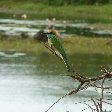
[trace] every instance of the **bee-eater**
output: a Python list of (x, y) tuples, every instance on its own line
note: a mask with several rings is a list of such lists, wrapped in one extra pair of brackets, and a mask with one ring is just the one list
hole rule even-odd
[(70, 66), (69, 66), (65, 51), (61, 43), (61, 42), (57, 36), (52, 32), (48, 32), (46, 33), (42, 31), (38, 32), (39, 33), (35, 36), (35, 40), (36, 39), (44, 43), (45, 47), (47, 47), (51, 52), (57, 56), (63, 61), (66, 66), (67, 70), (70, 71)]
[(65, 64), (68, 71), (70, 71), (70, 69), (66, 55), (65, 51), (58, 37), (56, 37), (56, 35), (54, 33), (50, 32), (51, 33), (46, 33), (48, 38), (48, 43), (50, 47), (54, 52), (54, 54), (61, 58)]

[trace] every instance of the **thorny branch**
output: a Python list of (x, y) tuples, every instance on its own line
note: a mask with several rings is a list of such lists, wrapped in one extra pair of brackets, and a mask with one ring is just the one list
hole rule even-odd
[(45, 112), (47, 112), (57, 103), (62, 99), (65, 97), (74, 93), (77, 93), (82, 85), (81, 83), (75, 90), (71, 91), (64, 95), (51, 105)]
[(91, 96), (91, 99), (93, 102), (96, 108), (97, 112), (99, 112), (98, 104)]
[(96, 109), (93, 108), (94, 105), (90, 105), (86, 103), (83, 103), (88, 106), (88, 107), (82, 110), (81, 112), (82, 112), (89, 108), (93, 111), (92, 112), (94, 112)]
[[(100, 88), (101, 90), (101, 92), (100, 99), (97, 99), (97, 103), (92, 97), (91, 100), (93, 101), (94, 105), (96, 108), (95, 110), (97, 110), (97, 112), (103, 112), (102, 108), (102, 104), (103, 102), (105, 103), (109, 103), (107, 102), (104, 102), (103, 98), (104, 100), (104, 96), (103, 94), (105, 89), (110, 89), (110, 87), (104, 87), (104, 83), (106, 79), (111, 79), (112, 77), (112, 73), (111, 71), (104, 68), (101, 69), (102, 74), (99, 76), (92, 78), (85, 77), (81, 75), (75, 71), (74, 70), (70, 70), (70, 75), (67, 76), (69, 76), (75, 80), (79, 82), (80, 82), (80, 83), (77, 88), (76, 88), (69, 92), (64, 95), (51, 105), (45, 112), (47, 112), (57, 103), (62, 99), (67, 96), (70, 95), (75, 94), (82, 90), (86, 89), (91, 86)], [(96, 83), (97, 81), (101, 81), (101, 86), (99, 87), (95, 85), (95, 81)], [(91, 107), (92, 111), (93, 111), (93, 110)]]

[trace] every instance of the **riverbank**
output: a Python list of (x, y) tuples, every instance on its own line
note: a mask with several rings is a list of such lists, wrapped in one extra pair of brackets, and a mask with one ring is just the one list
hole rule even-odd
[[(96, 38), (98, 37), (93, 38), (81, 37), (83, 36), (77, 37), (78, 36), (74, 37), (71, 37), (63, 38), (62, 41), (64, 47), (68, 55), (77, 54), (75, 53), (81, 54), (79, 53), (88, 54), (95, 54), (108, 55), (112, 55), (112, 39), (110, 38)], [(42, 43), (37, 42), (32, 39), (18, 39), (11, 38), (4, 40), (0, 40), (0, 51), (5, 51), (9, 49), (13, 49), (18, 52), (24, 52), (31, 55), (37, 55), (43, 53), (50, 53), (49, 50), (46, 49)]]
[(40, 4), (32, 2), (26, 1), (28, 2), (21, 2), (23, 1), (18, 2), (10, 1), (0, 1), (0, 14), (2, 18), (7, 17), (7, 16), (11, 18), (15, 17), (16, 19), (19, 18), (20, 18), (20, 14), (24, 14), (23, 13), (27, 14), (29, 20), (30, 19), (44, 19), (48, 18), (52, 19), (53, 18), (65, 20), (73, 20), (77, 22), (79, 21), (94, 22), (100, 22), (107, 23), (112, 22), (112, 16), (111, 18), (112, 12), (112, 4), (102, 5), (86, 5), (66, 6), (66, 5), (62, 7), (56, 6), (49, 6), (44, 4)]

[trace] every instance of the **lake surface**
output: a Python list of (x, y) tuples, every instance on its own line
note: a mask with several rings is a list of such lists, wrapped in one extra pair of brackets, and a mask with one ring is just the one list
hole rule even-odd
[[(1, 52), (0, 55), (0, 111), (3, 112), (44, 112), (59, 98), (76, 87), (78, 83), (74, 81), (69, 77), (67, 76), (67, 72), (66, 72), (65, 67), (58, 59), (51, 55), (47, 54), (41, 54), (37, 56), (30, 56), (24, 53), (8, 54)], [(99, 66), (102, 65), (107, 65), (107, 66), (112, 68), (112, 60), (111, 56), (97, 55), (99, 54), (93, 55), (76, 54), (72, 56), (69, 56), (70, 63), (74, 65), (76, 70), (80, 72), (81, 73), (98, 75), (99, 73)], [(94, 88), (91, 87), (86, 90), (82, 91), (77, 94), (70, 96), (68, 96), (63, 99), (54, 106), (49, 112), (82, 112), (80, 111), (88, 107), (87, 106), (87, 105), (83, 103), (77, 103), (80, 102), (87, 101), (88, 104), (93, 105), (93, 104), (90, 100), (91, 96), (95, 97), (99, 96), (99, 90), (96, 91)], [(103, 107), (107, 109), (107, 110), (111, 110), (112, 106), (104, 104)], [(105, 84), (107, 86), (112, 85), (112, 82), (107, 81)], [(111, 94), (105, 93), (106, 98), (111, 98)], [(91, 111), (89, 108), (85, 110), (85, 112), (89, 112)]]
[[(53, 21), (49, 20), (27, 20), (19, 19), (21, 20), (11, 19), (2, 19), (1, 17), (0, 22), (0, 35), (6, 37), (19, 37), (19, 39), (22, 35), (23, 34), (28, 37), (32, 38), (34, 34), (38, 32), (41, 28), (42, 29), (46, 31), (48, 31), (48, 27), (53, 26), (54, 26), (56, 30), (58, 30), (59, 33), (65, 37), (66, 36), (75, 35), (79, 35), (91, 37), (96, 37), (94, 36), (101, 37), (112, 37), (112, 30), (109, 28), (103, 27), (106, 26), (102, 24), (98, 25), (101, 27), (97, 28), (96, 25), (89, 23), (84, 22), (86, 21), (78, 22), (78, 23), (73, 21), (57, 20)], [(108, 25), (111, 26), (111, 24)]]

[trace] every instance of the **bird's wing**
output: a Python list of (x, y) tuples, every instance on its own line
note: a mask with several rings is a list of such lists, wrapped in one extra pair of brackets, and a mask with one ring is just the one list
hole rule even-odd
[(51, 39), (51, 40), (53, 44), (53, 45), (57, 50), (63, 57), (63, 58), (67, 60), (65, 51), (63, 47), (61, 42), (60, 41), (57, 37), (54, 37), (54, 39)]
[(55, 35), (51, 34), (49, 34), (48, 37), (48, 42), (51, 47), (52, 45), (52, 47), (56, 52), (60, 52), (58, 54), (62, 55), (61, 58), (63, 57), (64, 60), (67, 60), (65, 52), (63, 47), (60, 41)]
[(61, 54), (62, 50), (64, 53), (64, 50), (60, 41), (56, 36), (57, 35), (52, 34), (48, 34), (48, 42), (51, 48), (52, 45), (55, 49), (56, 50), (60, 52)]
[(55, 53), (56, 55), (62, 59), (66, 66), (66, 67), (68, 70), (69, 72), (70, 69), (67, 59), (65, 51), (60, 41), (56, 36), (57, 35), (51, 34), (46, 35), (48, 36), (48, 42), (51, 48)]

